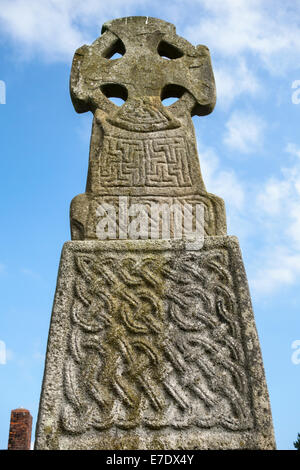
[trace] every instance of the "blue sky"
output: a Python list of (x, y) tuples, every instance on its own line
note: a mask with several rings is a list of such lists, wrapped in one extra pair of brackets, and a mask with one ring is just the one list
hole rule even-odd
[[(178, 34), (194, 44), (206, 44), (210, 49), (217, 87), (217, 106), (211, 115), (194, 119), (201, 168), (208, 191), (224, 198), (227, 210), (228, 233), (239, 237), (249, 283), (270, 396), (278, 449), (291, 449), (300, 429), (299, 389), (300, 383), (300, 135), (299, 127), (300, 107), (300, 4), (292, 0), (231, 0), (139, 1), (135, 0), (102, 2), (95, 0), (0, 0), (0, 136), (1, 161), (0, 328), (0, 448), (7, 448), (10, 410), (21, 406), (29, 409), (36, 421), (50, 318), (61, 249), (64, 242), (70, 239), (68, 215), (71, 198), (85, 190), (91, 122), (91, 114), (76, 115), (69, 97), (69, 76), (72, 57), (76, 48), (97, 38), (104, 22), (114, 18), (137, 15), (157, 17), (176, 24)], [(1, 344), (6, 346), (6, 357), (1, 356)]]

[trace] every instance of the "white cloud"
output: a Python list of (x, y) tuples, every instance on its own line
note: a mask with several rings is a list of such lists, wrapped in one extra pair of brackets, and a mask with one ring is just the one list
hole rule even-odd
[(201, 169), (204, 181), (208, 191), (222, 197), (225, 201), (227, 206), (231, 208), (235, 211), (242, 209), (244, 202), (244, 189), (238, 177), (234, 171), (221, 168), (219, 159), (215, 152), (212, 148), (206, 148), (200, 144), (198, 144)]
[(241, 60), (231, 65), (227, 64), (218, 65), (214, 68), (214, 72), (216, 83), (218, 104), (226, 108), (238, 97), (242, 94), (245, 94), (253, 96), (257, 95), (261, 90), (261, 86), (258, 79), (247, 65), (245, 60)]
[[(297, 283), (300, 279), (300, 147), (290, 142), (284, 150), (291, 155), (292, 159), (291, 165), (281, 169), (281, 174), (277, 177), (273, 176), (266, 180), (261, 182), (261, 190), (256, 194), (257, 182), (240, 178), (236, 171), (225, 169), (214, 149), (198, 144), (200, 163), (204, 180), (208, 191), (224, 198), (229, 222), (229, 232), (239, 236), (241, 245), (247, 246), (249, 274), (249, 281), (252, 292), (258, 295), (270, 294)], [(259, 239), (259, 243), (252, 243), (255, 238)]]
[[(206, 44), (214, 52), (226, 58), (242, 59), (245, 54), (250, 52), (261, 59), (263, 65), (270, 70), (280, 72), (288, 66), (296, 67), (300, 49), (299, 21), (300, 17), (300, 6), (293, 0), (267, 2), (263, 0), (194, 0), (187, 0), (184, 9), (181, 1), (172, 1), (168, 0), (164, 2), (144, 0), (143, 5), (144, 13), (140, 13), (141, 3), (137, 0), (101, 2), (97, 0), (9, 0), (1, 0), (0, 23), (2, 31), (16, 41), (19, 49), (42, 52), (47, 60), (68, 60), (78, 46), (95, 39), (95, 31), (99, 32), (103, 22), (110, 19), (134, 14), (138, 10), (140, 14), (148, 14), (178, 23), (178, 26), (192, 42)], [(239, 60), (235, 68), (238, 70), (240, 66)]]
[(295, 156), (299, 158), (300, 160), (300, 148), (299, 148), (293, 143), (288, 143), (285, 149), (287, 153), (292, 154), (290, 155)]
[(277, 247), (272, 247), (268, 253), (261, 257), (263, 267), (257, 269), (254, 278), (250, 280), (251, 286), (257, 294), (262, 294), (270, 293), (285, 286), (289, 286), (299, 280), (300, 270), (300, 252), (295, 252), (287, 247), (285, 246), (279, 246)]
[(257, 197), (257, 201), (261, 210), (269, 215), (273, 216), (277, 216), (282, 215), (283, 207), (284, 203), (289, 196), (290, 189), (290, 185), (289, 181), (283, 180), (279, 180), (273, 177), (266, 182), (262, 192), (260, 192)]
[(262, 223), (261, 228), (264, 238), (262, 241), (264, 245), (263, 251), (260, 257), (262, 267), (258, 268), (251, 282), (252, 285), (257, 292), (270, 292), (275, 290), (281, 285), (289, 285), (299, 281), (300, 271), (300, 152), (300, 148), (290, 142), (285, 150), (295, 157), (292, 166), (281, 169), (281, 177), (273, 177), (266, 181), (262, 189), (257, 196), (256, 207), (256, 211), (260, 216)]
[(261, 146), (263, 138), (263, 132), (265, 125), (263, 120), (255, 114), (238, 111), (234, 111), (231, 115), (226, 124), (226, 132), (223, 138), (225, 144), (232, 149), (237, 150), (243, 153), (250, 153), (257, 148)]
[(299, 3), (289, 0), (284, 1), (276, 0), (269, 2), (261, 0), (207, 0), (202, 0), (198, 2), (206, 11), (205, 20), (201, 19), (196, 26), (195, 22), (186, 28), (193, 41), (209, 45), (210, 49), (219, 52), (222, 56), (233, 57), (247, 53), (251, 53), (261, 59), (262, 64), (272, 72), (281, 73), (282, 69), (290, 66), (294, 68), (298, 67), (295, 60), (300, 51), (300, 38), (299, 31), (300, 9)]
[(288, 246), (292, 243), (300, 250), (300, 148), (290, 142), (286, 147), (286, 151), (295, 157), (292, 165), (281, 169), (281, 177), (272, 177), (267, 181), (262, 189), (257, 196), (257, 204), (261, 211), (267, 217), (275, 224), (280, 224), (281, 228), (280, 233), (288, 237), (289, 241)]
[(274, 0), (270, 1), (260, 0), (189, 0), (190, 10), (197, 5), (204, 10), (200, 14), (196, 14), (185, 23), (184, 34), (191, 42), (207, 45), (211, 52), (213, 65), (215, 70), (218, 95), (221, 103), (228, 107), (240, 94), (254, 96), (263, 90), (267, 91), (266, 78), (263, 74), (266, 70), (271, 74), (281, 76), (299, 68), (300, 42), (299, 28), (300, 18), (300, 3), (293, 0)]
[(1, 30), (15, 41), (18, 47), (18, 56), (29, 55), (37, 52), (42, 54), (43, 58), (48, 61), (59, 60), (65, 60), (69, 61), (77, 48), (85, 43), (90, 43), (96, 38), (90, 33), (95, 28), (99, 35), (102, 23), (109, 19), (126, 14), (131, 5), (138, 5), (138, 0), (129, 0), (125, 3), (120, 0), (112, 0), (108, 3), (97, 0), (55, 0), (1, 0), (0, 17)]
[(74, 18), (70, 9), (70, 2), (61, 2), (44, 0), (43, 2), (34, 0), (23, 0), (7, 1), (3, 0), (1, 5), (0, 18), (2, 30), (8, 34), (21, 48), (19, 55), (26, 54), (33, 51), (41, 51), (46, 59), (59, 59), (68, 57), (80, 44), (84, 42), (84, 36), (72, 22)]

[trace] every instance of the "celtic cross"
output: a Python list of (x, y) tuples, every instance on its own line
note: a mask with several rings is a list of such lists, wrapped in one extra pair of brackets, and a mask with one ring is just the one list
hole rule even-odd
[[(147, 202), (150, 198), (171, 204), (175, 199), (181, 203), (187, 199), (205, 204), (206, 235), (226, 234), (225, 210), (221, 199), (206, 192), (201, 174), (192, 119), (193, 115), (206, 115), (213, 110), (216, 98), (215, 85), (209, 52), (206, 46), (200, 45), (196, 47), (177, 35), (174, 25), (158, 19), (146, 17), (129, 17), (115, 20), (103, 24), (102, 35), (90, 46), (84, 45), (76, 51), (73, 61), (70, 84), (71, 97), (76, 111), (80, 113), (92, 111), (94, 115), (86, 193), (75, 197), (71, 205), (71, 225), (72, 239), (96, 239), (96, 208), (98, 204), (109, 201), (114, 203), (116, 196), (126, 196)], [(171, 97), (179, 98), (171, 106), (164, 106), (163, 99)], [(120, 107), (110, 101), (112, 97), (124, 99), (124, 104)], [(113, 58), (117, 52), (120, 58)]]

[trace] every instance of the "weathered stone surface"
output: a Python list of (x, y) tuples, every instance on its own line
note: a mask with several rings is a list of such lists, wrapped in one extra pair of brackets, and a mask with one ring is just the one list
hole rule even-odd
[[(75, 109), (79, 112), (93, 111), (94, 115), (86, 193), (75, 197), (71, 205), (71, 232), (73, 240), (97, 239), (96, 228), (98, 218), (96, 212), (97, 206), (108, 200), (112, 201), (118, 196), (129, 196), (128, 204), (132, 204), (134, 198), (165, 203), (166, 199), (183, 203), (187, 200), (202, 201), (205, 211), (205, 234), (210, 235), (226, 235), (226, 218), (223, 200), (215, 195), (207, 193), (201, 174), (192, 120), (191, 116), (196, 114), (201, 116), (209, 113), (213, 110), (216, 98), (214, 78), (208, 48), (201, 45), (195, 47), (177, 35), (174, 26), (161, 20), (145, 17), (130, 17), (115, 20), (104, 24), (101, 36), (90, 46), (84, 46), (76, 51), (73, 62), (70, 84), (71, 95)], [(168, 97), (179, 97), (178, 101), (170, 106), (164, 106), (162, 100)], [(120, 107), (116, 106), (108, 97), (122, 97), (126, 102)], [(124, 55), (118, 59), (109, 59), (116, 51)]]
[[(161, 20), (145, 17), (129, 17), (105, 23), (101, 36), (90, 46), (84, 46), (76, 51), (71, 72), (71, 96), (77, 112), (93, 111), (94, 115), (86, 192), (75, 197), (71, 204), (71, 232), (73, 241), (66, 243), (62, 254), (49, 336), (47, 356), (36, 434), (36, 449), (271, 449), (275, 446), (269, 402), (260, 350), (245, 273), (237, 239), (226, 235), (226, 220), (223, 199), (207, 192), (202, 179), (191, 116), (209, 114), (215, 105), (215, 87), (208, 49), (204, 46), (195, 47), (176, 35), (174, 26)], [(204, 207), (205, 244), (202, 248), (190, 248), (177, 234), (178, 212), (170, 225), (167, 238), (153, 212), (154, 205), (170, 210), (191, 214), (193, 206)], [(123, 227), (124, 213), (137, 204), (141, 205), (159, 240), (142, 240), (150, 235), (146, 226), (137, 236)], [(110, 240), (99, 241), (99, 216), (108, 205), (119, 223), (118, 230), (110, 230)], [(175, 96), (180, 99), (171, 106), (163, 107), (162, 98)], [(126, 102), (119, 108), (108, 99), (113, 96), (123, 98)], [(118, 60), (111, 57), (118, 51), (124, 56)]]
[(181, 241), (91, 241), (66, 243), (63, 250), (50, 332), (36, 443), (36, 449), (272, 449), (274, 444), (271, 416), (260, 350), (245, 273), (237, 239), (233, 237), (207, 237), (203, 249), (189, 252)]

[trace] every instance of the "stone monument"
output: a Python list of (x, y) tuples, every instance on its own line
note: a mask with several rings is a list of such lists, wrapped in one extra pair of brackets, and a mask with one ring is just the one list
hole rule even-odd
[[(222, 199), (207, 192), (201, 174), (192, 119), (193, 115), (204, 116), (213, 110), (216, 98), (214, 78), (208, 48), (202, 45), (195, 47), (177, 35), (173, 24), (151, 17), (130, 17), (113, 20), (103, 25), (102, 34), (92, 45), (79, 48), (74, 55), (70, 84), (71, 97), (77, 113), (92, 111), (94, 115), (86, 191), (73, 199), (70, 212), (72, 241), (65, 244), (62, 252), (49, 336), (46, 362), (36, 434), (36, 449), (273, 449), (275, 445), (269, 401), (260, 349), (245, 272), (237, 238), (227, 235), (224, 203)], [(190, 215), (192, 230), (197, 222), (192, 212), (196, 206), (202, 208), (203, 244), (188, 243), (185, 230), (178, 229), (183, 216)], [(179, 99), (173, 104), (165, 107), (161, 101), (171, 96)], [(123, 99), (125, 103), (119, 107), (111, 101), (112, 96)], [(168, 224), (158, 217), (172, 215)], [(143, 214), (136, 217), (141, 206)]]

